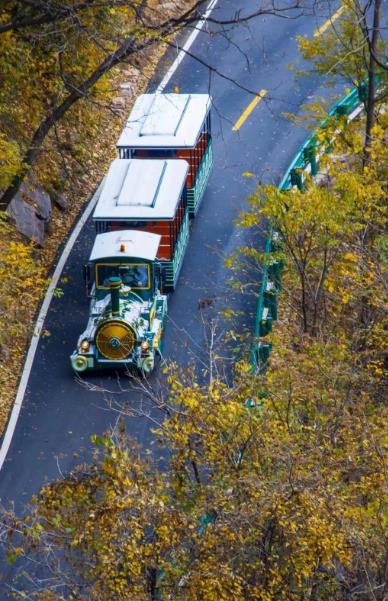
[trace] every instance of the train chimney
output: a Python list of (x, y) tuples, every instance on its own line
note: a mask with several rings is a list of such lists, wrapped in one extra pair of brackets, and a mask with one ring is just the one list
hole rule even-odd
[(110, 277), (109, 280), (109, 284), (111, 295), (111, 310), (112, 316), (120, 316), (120, 306), (119, 293), (122, 283), (121, 277)]

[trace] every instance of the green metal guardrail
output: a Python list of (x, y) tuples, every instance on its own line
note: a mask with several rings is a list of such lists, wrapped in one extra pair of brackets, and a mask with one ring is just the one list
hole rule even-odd
[[(271, 344), (266, 337), (271, 331), (273, 322), (277, 320), (277, 309), (278, 295), (281, 289), (281, 274), (283, 266), (282, 262), (276, 254), (280, 248), (280, 240), (276, 231), (272, 229), (265, 245), (265, 258), (262, 270), (262, 277), (256, 313), (254, 340), (251, 353), (251, 366), (257, 373), (265, 369), (271, 350)], [(317, 175), (319, 168), (319, 155), (330, 151), (330, 140), (320, 144), (315, 131), (303, 144), (288, 168), (278, 187), (280, 191), (286, 191), (295, 186), (303, 190), (305, 172), (310, 172), (313, 176)], [(329, 121), (337, 117), (347, 117), (365, 104), (367, 94), (366, 85), (362, 82), (359, 86), (354, 88), (351, 92), (337, 102), (330, 110), (326, 119), (318, 126), (317, 130), (324, 130)]]

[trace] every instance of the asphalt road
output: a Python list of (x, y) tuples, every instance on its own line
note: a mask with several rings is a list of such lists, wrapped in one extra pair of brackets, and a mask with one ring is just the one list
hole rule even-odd
[[(193, 359), (200, 370), (207, 365), (206, 331), (217, 310), (231, 303), (224, 260), (245, 237), (235, 226), (234, 222), (258, 180), (277, 182), (307, 134), (283, 116), (284, 112), (299, 112), (302, 104), (329, 92), (320, 86), (321, 81), (314, 75), (297, 80), (287, 65), (300, 63), (295, 36), (305, 34), (311, 37), (313, 30), (327, 18), (327, 9), (318, 16), (306, 16), (296, 19), (282, 19), (271, 16), (257, 18), (246, 25), (237, 25), (224, 34), (216, 33), (217, 25), (209, 25), (197, 38), (190, 52), (219, 72), (222, 76), (190, 57), (186, 57), (168, 84), (166, 92), (178, 86), (181, 92), (211, 92), (214, 102), (212, 117), (214, 149), (214, 169), (199, 213), (192, 226), (190, 241), (178, 287), (169, 300), (169, 321), (165, 336), (165, 357), (185, 364)], [(90, 455), (90, 434), (103, 432), (116, 424), (117, 413), (109, 407), (108, 399), (146, 411), (151, 409), (144, 397), (125, 376), (119, 379), (115, 373), (88, 375), (82, 385), (75, 379), (70, 367), (69, 357), (86, 322), (89, 304), (83, 293), (81, 266), (87, 261), (94, 235), (93, 224), (87, 223), (72, 252), (63, 274), (63, 297), (53, 300), (45, 325), (48, 335), (40, 340), (20, 416), (8, 455), (0, 475), (0, 500), (8, 508), (13, 502), (18, 512), (46, 481), (54, 480)], [(127, 430), (146, 446), (152, 445), (151, 420), (144, 416), (127, 420)], [(220, 0), (212, 17), (228, 18), (241, 8), (242, 14), (258, 5), (252, 0)], [(253, 91), (268, 90), (267, 96), (261, 101), (238, 132), (231, 131), (233, 125), (253, 97), (230, 79)], [(246, 309), (241, 325), (249, 327), (253, 324), (254, 302), (240, 297), (235, 302)], [(198, 300), (214, 296), (213, 308), (198, 311)], [(6, 581), (10, 574), (4, 570), (0, 591), (5, 599)], [(257, 178), (243, 178), (243, 172), (252, 172)], [(151, 377), (151, 384), (156, 383), (161, 374)]]

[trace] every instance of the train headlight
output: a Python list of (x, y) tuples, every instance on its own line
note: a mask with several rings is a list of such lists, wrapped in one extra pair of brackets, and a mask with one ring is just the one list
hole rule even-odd
[(89, 352), (90, 347), (90, 343), (87, 339), (83, 339), (80, 346), (80, 349), (82, 353), (86, 353)]
[(73, 355), (71, 359), (72, 365), (74, 370), (78, 372), (82, 372), (86, 370), (88, 366), (88, 359), (85, 357), (81, 355)]
[(143, 353), (148, 351), (149, 349), (149, 344), (147, 340), (145, 340), (141, 342), (141, 350)]

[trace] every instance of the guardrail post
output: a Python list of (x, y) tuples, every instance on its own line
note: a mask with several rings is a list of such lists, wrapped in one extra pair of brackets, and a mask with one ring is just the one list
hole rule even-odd
[(339, 116), (346, 116), (348, 113), (349, 112), (348, 107), (346, 104), (342, 104), (336, 107), (336, 115)]
[(274, 283), (276, 290), (279, 291), (281, 290), (281, 278), (283, 266), (283, 262), (278, 260), (274, 261), (268, 265), (268, 273)]
[(366, 82), (361, 81), (357, 87), (357, 91), (359, 100), (365, 104), (366, 104), (367, 100), (367, 95), (368, 95), (367, 91), (367, 87), (365, 83)]
[(318, 172), (318, 164), (316, 158), (316, 144), (313, 140), (304, 150), (304, 157), (306, 161), (310, 164), (311, 170), (311, 174), (312, 176), (316, 176)]
[(263, 314), (262, 318), (259, 323), (259, 335), (262, 337), (266, 336), (266, 335), (272, 331), (272, 318), (270, 314), (268, 306), (263, 309)]
[(302, 170), (299, 168), (295, 168), (290, 171), (291, 183), (292, 186), (296, 185), (299, 190), (302, 191), (304, 190), (303, 181)]
[(260, 366), (260, 364), (264, 365), (266, 364), (269, 358), (270, 353), (272, 345), (271, 343), (259, 342), (257, 350), (257, 361)]
[(271, 281), (268, 281), (267, 284), (266, 289), (264, 292), (264, 306), (268, 308), (271, 320), (273, 321), (277, 320), (277, 292), (275, 284)]
[[(267, 268), (269, 277), (274, 284), (277, 292), (281, 291), (282, 287), (281, 278), (284, 264), (282, 260), (278, 258), (279, 259), (272, 259), (268, 264)], [(276, 230), (272, 230), (269, 247), (271, 253), (276, 253), (282, 250), (282, 246), (279, 234)]]

